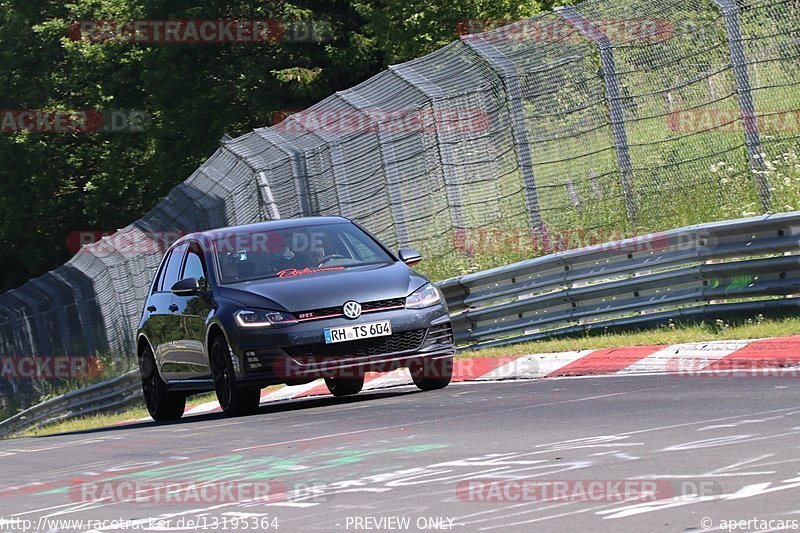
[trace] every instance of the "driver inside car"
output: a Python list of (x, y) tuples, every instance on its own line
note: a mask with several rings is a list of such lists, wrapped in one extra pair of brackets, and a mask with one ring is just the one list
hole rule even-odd
[(316, 241), (310, 241), (316, 245), (312, 247), (313, 256), (311, 261), (312, 265), (311, 268), (316, 268), (325, 266), (338, 259), (342, 259), (348, 256), (342, 251), (341, 242), (337, 234), (331, 232), (326, 234)]
[(220, 268), (223, 280), (228, 281), (238, 280), (239, 276), (238, 262), (239, 260), (238, 255), (229, 253), (225, 255), (224, 260), (220, 261)]

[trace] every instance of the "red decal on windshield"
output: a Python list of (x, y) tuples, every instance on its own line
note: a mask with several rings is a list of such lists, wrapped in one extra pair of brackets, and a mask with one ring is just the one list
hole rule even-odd
[(285, 277), (290, 277), (300, 275), (304, 275), (316, 273), (326, 271), (338, 270), (342, 270), (346, 267), (338, 266), (340, 267), (325, 267), (312, 269), (307, 267), (301, 270), (293, 268), (288, 269), (278, 272), (278, 277), (284, 278)]

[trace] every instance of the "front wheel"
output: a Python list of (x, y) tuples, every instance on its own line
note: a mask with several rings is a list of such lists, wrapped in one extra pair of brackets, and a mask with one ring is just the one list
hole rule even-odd
[(257, 413), (260, 403), (260, 389), (252, 387), (240, 387), (237, 383), (231, 360), (231, 355), (227, 343), (223, 337), (219, 336), (213, 342), (211, 352), (211, 359), (212, 375), (217, 399), (225, 415), (230, 416), (239, 416)]
[(149, 347), (144, 349), (139, 359), (140, 373), (142, 381), (142, 388), (146, 406), (151, 417), (156, 421), (168, 421), (180, 419), (185, 411), (186, 397), (184, 393), (167, 391), (166, 386), (159, 374), (152, 352)]
[(435, 359), (425, 359), (413, 362), (409, 367), (410, 374), (415, 385), (422, 390), (434, 390), (446, 387), (452, 379), (453, 361), (453, 357), (447, 357)]
[(329, 391), (333, 396), (340, 397), (354, 395), (362, 390), (364, 383), (364, 377), (362, 374), (361, 376), (344, 378), (325, 378), (326, 385)]

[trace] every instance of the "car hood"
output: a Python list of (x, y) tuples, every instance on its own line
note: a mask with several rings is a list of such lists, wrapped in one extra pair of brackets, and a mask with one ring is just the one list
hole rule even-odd
[(219, 295), (248, 307), (265, 308), (295, 312), (340, 306), (351, 299), (360, 303), (372, 301), (404, 297), (428, 282), (426, 278), (414, 272), (400, 261), (390, 264), (370, 265), (295, 275), (290, 277), (248, 281), (223, 286), (219, 288)]

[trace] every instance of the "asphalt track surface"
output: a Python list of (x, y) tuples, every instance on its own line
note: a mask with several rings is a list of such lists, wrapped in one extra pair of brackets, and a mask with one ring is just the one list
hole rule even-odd
[[(263, 405), (258, 415), (231, 420), (216, 414), (189, 417), (172, 424), (141, 423), (55, 436), (0, 441), (0, 531), (246, 531), (391, 531), (678, 531), (731, 530), (742, 531), (800, 529), (800, 385), (797, 380), (774, 377), (721, 377), (621, 376), (455, 384), (441, 391), (419, 392), (411, 386), (368, 393), (345, 399), (311, 398)], [(236, 487), (234, 492), (211, 491), (199, 496), (198, 487), (222, 480)], [(136, 483), (140, 502), (121, 489)], [(174, 493), (164, 497), (163, 481), (172, 481)], [(257, 487), (262, 498), (268, 486), (270, 501), (252, 499)]]

